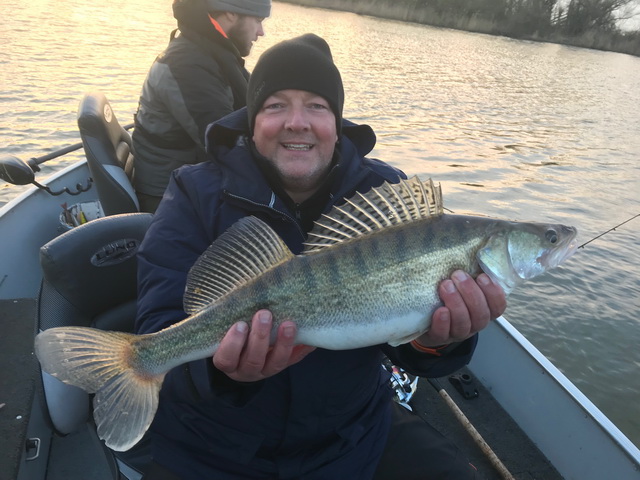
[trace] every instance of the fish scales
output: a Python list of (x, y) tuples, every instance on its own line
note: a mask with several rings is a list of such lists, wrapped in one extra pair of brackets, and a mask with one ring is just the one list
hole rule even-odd
[(159, 332), (142, 336), (77, 327), (52, 328), (37, 335), (35, 348), (43, 369), (61, 380), (94, 393), (94, 413), (98, 434), (114, 450), (127, 450), (141, 438), (155, 415), (160, 387), (167, 370), (189, 361), (211, 356), (230, 327), (239, 321), (249, 321), (257, 309), (268, 308), (274, 315), (274, 331), (284, 320), (295, 320), (298, 330), (296, 342), (331, 349), (349, 349), (385, 343), (396, 345), (410, 341), (428, 329), (432, 312), (441, 304), (437, 285), (458, 268), (475, 276), (482, 270), (508, 292), (517, 284), (559, 264), (576, 250), (575, 228), (557, 225), (510, 222), (480, 217), (444, 215), (439, 187), (415, 178), (397, 184), (384, 184), (368, 193), (355, 196), (320, 219), (308, 237), (304, 253), (295, 257), (271, 228), (253, 216), (241, 220), (216, 240), (194, 265), (189, 274), (185, 296), (187, 319)]

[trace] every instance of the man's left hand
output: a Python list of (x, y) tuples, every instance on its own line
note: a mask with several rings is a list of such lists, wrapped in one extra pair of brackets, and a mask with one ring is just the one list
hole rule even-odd
[(464, 341), (487, 326), (490, 321), (503, 314), (506, 309), (506, 296), (502, 288), (493, 282), (486, 274), (482, 273), (474, 280), (471, 276), (462, 271), (455, 271), (450, 278), (440, 283), (439, 288), (439, 293), (444, 305), (436, 310), (432, 317), (432, 322), (428, 332), (416, 339), (418, 343), (427, 347), (432, 347)]

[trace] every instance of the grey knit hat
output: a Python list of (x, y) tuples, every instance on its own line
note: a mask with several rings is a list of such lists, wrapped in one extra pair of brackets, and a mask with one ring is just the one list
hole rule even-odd
[(270, 16), (271, 8), (271, 0), (207, 0), (207, 5), (210, 11), (216, 11), (231, 12), (261, 18), (266, 18)]

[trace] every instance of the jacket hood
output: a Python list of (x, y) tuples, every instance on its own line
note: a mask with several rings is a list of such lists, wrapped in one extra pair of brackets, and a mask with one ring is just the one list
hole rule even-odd
[[(248, 108), (244, 107), (229, 114), (207, 127), (205, 138), (205, 148), (208, 153), (212, 154), (214, 149), (212, 145), (223, 145), (231, 148), (236, 142), (239, 136), (249, 136), (249, 125), (247, 109)], [(365, 124), (359, 125), (343, 118), (342, 121), (342, 132), (341, 143), (345, 137), (353, 143), (359, 155), (363, 157), (370, 153), (376, 143), (376, 137), (374, 131), (370, 126)]]
[[(207, 4), (205, 0), (184, 0), (180, 1), (174, 1), (172, 8), (174, 17), (177, 21), (178, 27), (181, 33), (189, 38), (198, 44), (198, 36), (221, 45), (233, 52), (236, 57), (240, 59), (241, 57), (234, 44), (228, 39), (218, 32), (211, 22), (207, 8)], [(176, 34), (174, 30), (172, 37)]]
[(178, 1), (174, 2), (172, 8), (174, 17), (177, 21), (180, 29), (187, 28), (195, 31), (201, 34), (206, 34), (209, 30), (214, 29), (209, 19), (206, 3), (202, 0), (187, 0), (185, 1)]

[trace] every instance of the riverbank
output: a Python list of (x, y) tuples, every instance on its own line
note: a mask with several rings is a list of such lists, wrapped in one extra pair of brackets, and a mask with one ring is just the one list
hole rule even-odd
[[(544, 26), (536, 27), (534, 24), (536, 19), (522, 14), (507, 16), (501, 11), (499, 16), (494, 12), (466, 11), (462, 8), (453, 7), (446, 9), (436, 9), (436, 1), (428, 5), (424, 0), (279, 0), (284, 3), (342, 11), (388, 19), (493, 35), (498, 35), (525, 40), (554, 43), (640, 56), (640, 31), (630, 32), (623, 32), (616, 30), (604, 32), (587, 29), (576, 35), (568, 35), (547, 22)], [(458, 7), (465, 5), (458, 3)]]

